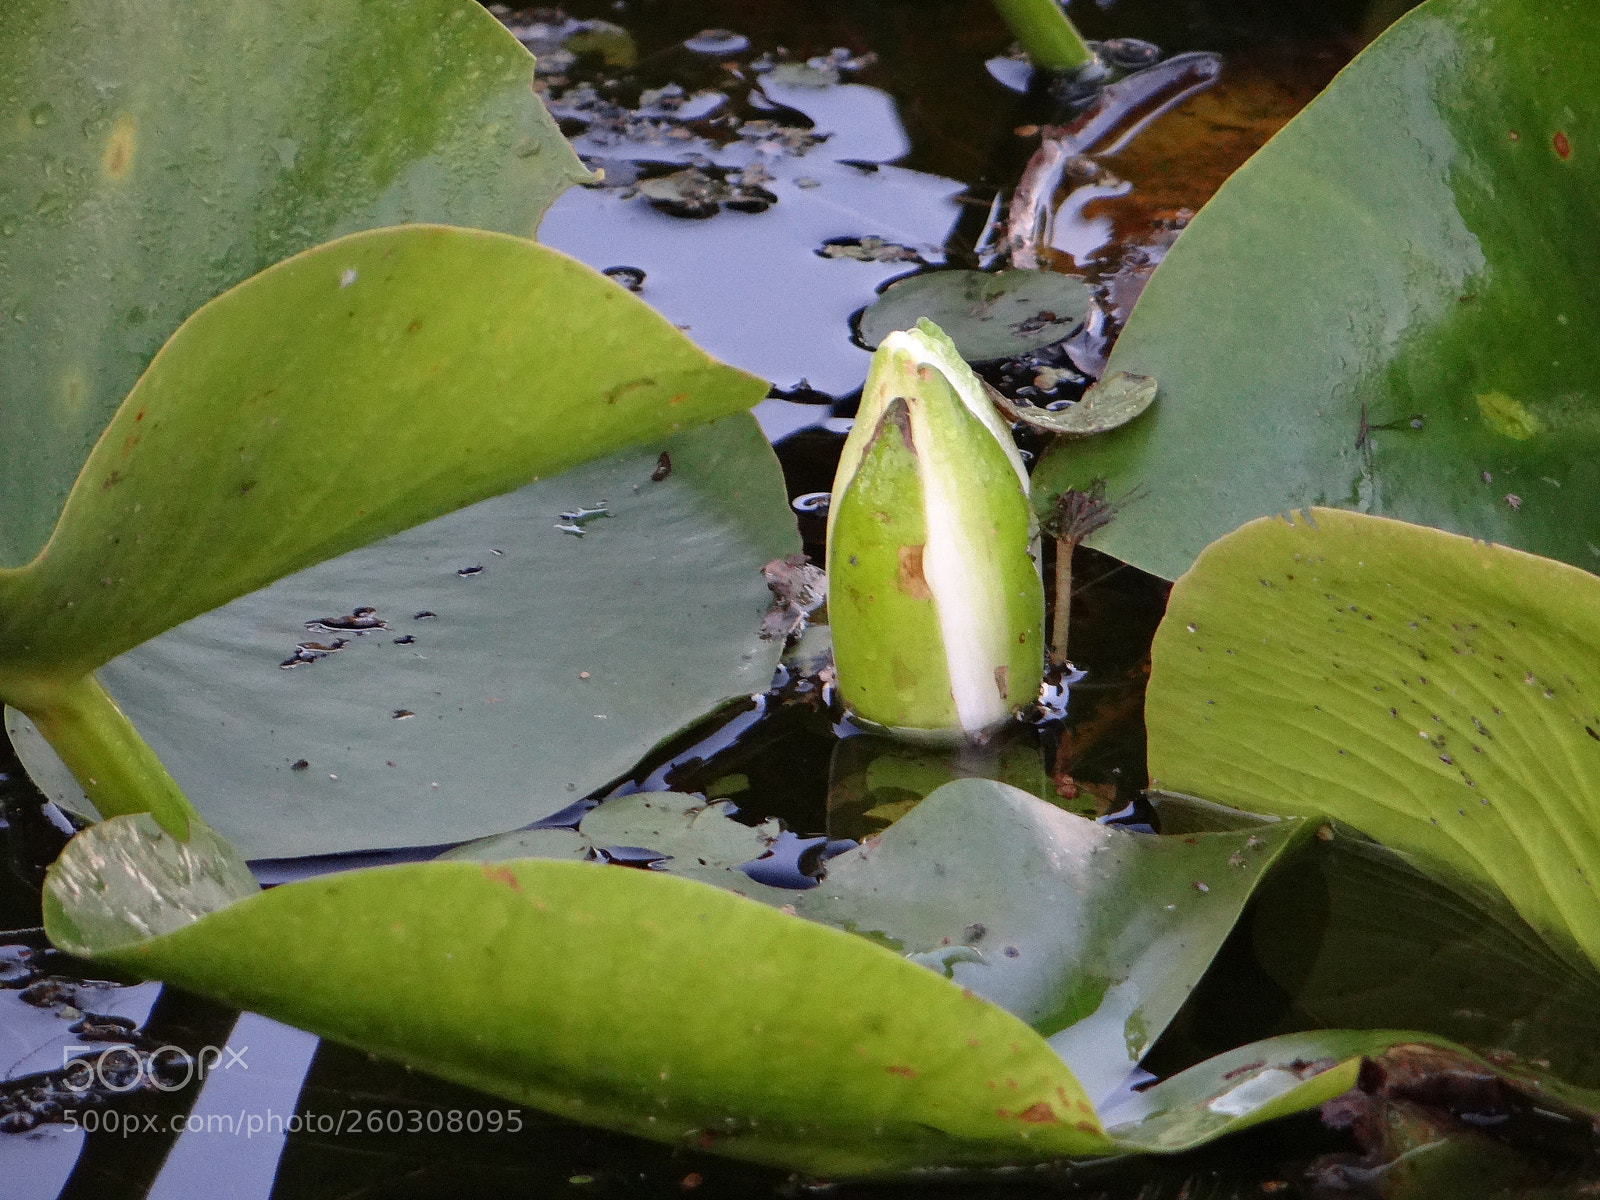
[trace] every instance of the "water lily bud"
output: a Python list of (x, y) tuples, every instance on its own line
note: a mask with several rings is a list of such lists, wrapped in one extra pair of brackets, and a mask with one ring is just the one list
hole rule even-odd
[(1033, 535), (1025, 469), (1007, 430), (978, 381), (938, 328), (923, 320), (915, 330), (886, 336), (873, 358), (857, 419), (843, 450), (829, 509), (828, 561), (830, 618), (840, 694), (860, 721), (892, 732), (932, 740), (983, 736), (1038, 696), (1043, 654), (1043, 590), (1030, 545)]

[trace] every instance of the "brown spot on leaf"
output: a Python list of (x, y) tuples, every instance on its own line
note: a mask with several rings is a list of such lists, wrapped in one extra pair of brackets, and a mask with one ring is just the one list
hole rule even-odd
[(1051, 1124), (1059, 1122), (1059, 1118), (1049, 1104), (1043, 1101), (1039, 1101), (1019, 1112), (1013, 1114), (1003, 1110), (997, 1110), (999, 1115), (1003, 1118), (1012, 1118), (1029, 1124)]
[(923, 566), (924, 544), (915, 545), (903, 545), (898, 548), (898, 561), (896, 583), (897, 589), (915, 599), (928, 600), (933, 597), (924, 573)]
[(915, 1078), (918, 1073), (914, 1068), (906, 1065), (888, 1064), (883, 1068), (886, 1072), (898, 1075), (907, 1078)]
[(119, 470), (112, 470), (103, 481), (101, 487), (103, 491), (109, 489), (121, 481), (124, 477), (123, 473)]
[(124, 114), (115, 122), (105, 145), (102, 156), (102, 171), (112, 181), (121, 181), (130, 170), (137, 144), (136, 125), (131, 114)]
[(1572, 150), (1570, 142), (1564, 131), (1557, 130), (1552, 139), (1552, 147), (1557, 157), (1563, 161), (1569, 159)]
[(1008, 667), (1003, 665), (995, 668), (994, 677), (1000, 698), (1003, 702), (1007, 700), (1008, 694)]
[(514, 873), (507, 867), (485, 862), (482, 866), (483, 875), (490, 881), (503, 884), (512, 890), (520, 893), (520, 885)]

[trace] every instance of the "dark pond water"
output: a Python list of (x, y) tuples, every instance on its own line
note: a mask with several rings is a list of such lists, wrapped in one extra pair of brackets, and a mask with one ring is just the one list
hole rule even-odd
[[(987, 266), (997, 207), (1022, 178), (1042, 124), (1063, 115), (1048, 95), (1015, 91), (1020, 65), (999, 60), (1009, 40), (986, 2), (959, 0), (628, 0), (568, 5), (567, 15), (621, 23), (637, 45), (632, 67), (547, 55), (543, 86), (565, 129), (606, 182), (568, 193), (546, 219), (542, 239), (616, 274), (713, 352), (774, 381), (774, 394), (757, 409), (796, 497), (827, 489), (867, 361), (850, 321), (884, 283), (922, 265)], [(1349, 1144), (1305, 1117), (1188, 1158), (1054, 1168), (1005, 1176), (829, 1190), (778, 1173), (603, 1134), (520, 1109), (514, 1134), (504, 1104), (167, 988), (94, 980), (42, 941), (38, 884), (70, 828), (40, 800), (0, 741), (0, 1069), (0, 1197), (406, 1197), (509, 1194), (678, 1196), (869, 1195), (1228, 1197), (1303, 1191), (1305, 1163)], [(1042, 366), (1093, 368), (1154, 265), (1193, 210), (1405, 3), (1374, 0), (1079, 0), (1071, 8), (1088, 37), (1145, 39), (1168, 53), (1214, 51), (1225, 63), (1217, 85), (1144, 129), (1062, 202), (1043, 261), (1082, 272), (1095, 286), (1101, 316), (1073, 346), (989, 373), (1002, 388), (1026, 387)], [(1114, 814), (1136, 800), (1145, 778), (1140, 712), (1150, 636), (1162, 612), (1164, 585), (1085, 549), (1079, 552), (1071, 644), (1079, 668), (1067, 719), (1037, 733), (1058, 795), (1087, 814)], [(638, 767), (626, 785), (710, 791), (741, 775), (745, 818), (781, 817), (799, 834), (859, 835), (860, 815), (828, 804), (829, 782), (845, 774), (827, 715), (792, 687), (694, 730)], [(97, 1113), (118, 1113), (117, 1128), (88, 1132), (62, 1122), (61, 1047), (92, 1039), (130, 1040), (179, 1048), (216, 1066), (205, 1080), (101, 1093)], [(1155, 1056), (1174, 1067), (1215, 1048), (1182, 1031), (1203, 1026), (1219, 1041), (1279, 999), (1252, 972), (1247, 946), (1232, 945), (1192, 1002), (1205, 1021), (1180, 1019)], [(311, 1132), (220, 1132), (223, 1117), (311, 1112)], [(799, 513), (809, 551), (820, 559), (821, 515)], [(511, 25), (559, 24), (559, 15), (508, 14)], [(363, 1132), (329, 1129), (340, 1113), (362, 1114)]]

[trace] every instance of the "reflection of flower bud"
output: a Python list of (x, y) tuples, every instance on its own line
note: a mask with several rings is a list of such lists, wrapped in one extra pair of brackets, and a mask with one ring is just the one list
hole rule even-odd
[(888, 335), (874, 355), (856, 421), (842, 453), (830, 503), (828, 547), (829, 605), (839, 691), (857, 717), (896, 732), (930, 737), (984, 734), (1038, 696), (1043, 654), (1043, 594), (1037, 567), (1029, 551), (1032, 534), (1025, 468), (1005, 426), (983, 392), (981, 384), (937, 327), (924, 320), (912, 331)]

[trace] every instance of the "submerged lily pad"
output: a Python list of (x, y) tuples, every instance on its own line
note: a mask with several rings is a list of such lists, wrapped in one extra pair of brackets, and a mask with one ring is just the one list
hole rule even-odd
[(1361, 838), (1335, 831), (1334, 836), (1308, 840), (1285, 870), (1272, 876), (1258, 893), (1251, 935), (1257, 961), (1292, 1001), (1295, 1019), (1309, 1026), (1423, 1029), (1495, 1056), (1547, 1062), (1554, 1073), (1578, 1085), (1600, 1086), (1600, 1053), (1592, 1033), (1600, 1023), (1600, 973), (1557, 955), (1502, 899), (1485, 889), (1454, 886), (1423, 873), (1403, 855)]
[(1164, 402), (1144, 420), (1090, 444), (1055, 447), (1040, 463), (1033, 490), (1043, 512), (1062, 489), (1105, 477), (1114, 491), (1149, 490), (1090, 544), (1151, 572), (1175, 579), (1207, 543), (1252, 518), (1310, 504), (1344, 507), (1450, 529), (1593, 567), (1600, 541), (1600, 304), (1589, 266), (1598, 245), (1591, 198), (1600, 192), (1600, 108), (1592, 82), (1600, 73), (1600, 32), (1589, 0), (1428, 0), (1390, 28), (1220, 190), (1183, 233), (1154, 274), (1116, 345), (1109, 367), (1159, 378)]
[(1007, 358), (1049, 345), (1070, 335), (1083, 323), (1090, 306), (1090, 290), (1079, 277), (1049, 271), (1009, 270), (996, 273), (963, 270), (920, 273), (890, 285), (861, 315), (859, 326), (861, 341), (873, 349), (892, 331), (913, 329), (919, 319), (928, 318), (948, 335), (963, 358), (973, 362)]
[[(524, 487), (298, 573), (175, 628), (104, 667), (99, 675), (204, 817), (252, 859), (465, 841), (538, 820), (626, 771), (641, 754), (731, 696), (765, 690), (782, 646), (760, 636), (769, 598), (761, 565), (794, 550), (797, 540), (774, 456), (750, 417), (743, 415)], [(48, 779), (48, 747), (23, 735), (17, 743), (36, 778)], [(583, 537), (562, 530), (562, 513), (605, 501), (605, 515), (585, 520)], [(51, 792), (71, 809), (94, 815), (58, 770)], [(338, 651), (284, 670), (300, 643), (333, 646)], [(651, 481), (664, 446), (673, 464), (669, 477)], [(340, 629), (357, 609), (371, 608), (352, 628)]]

